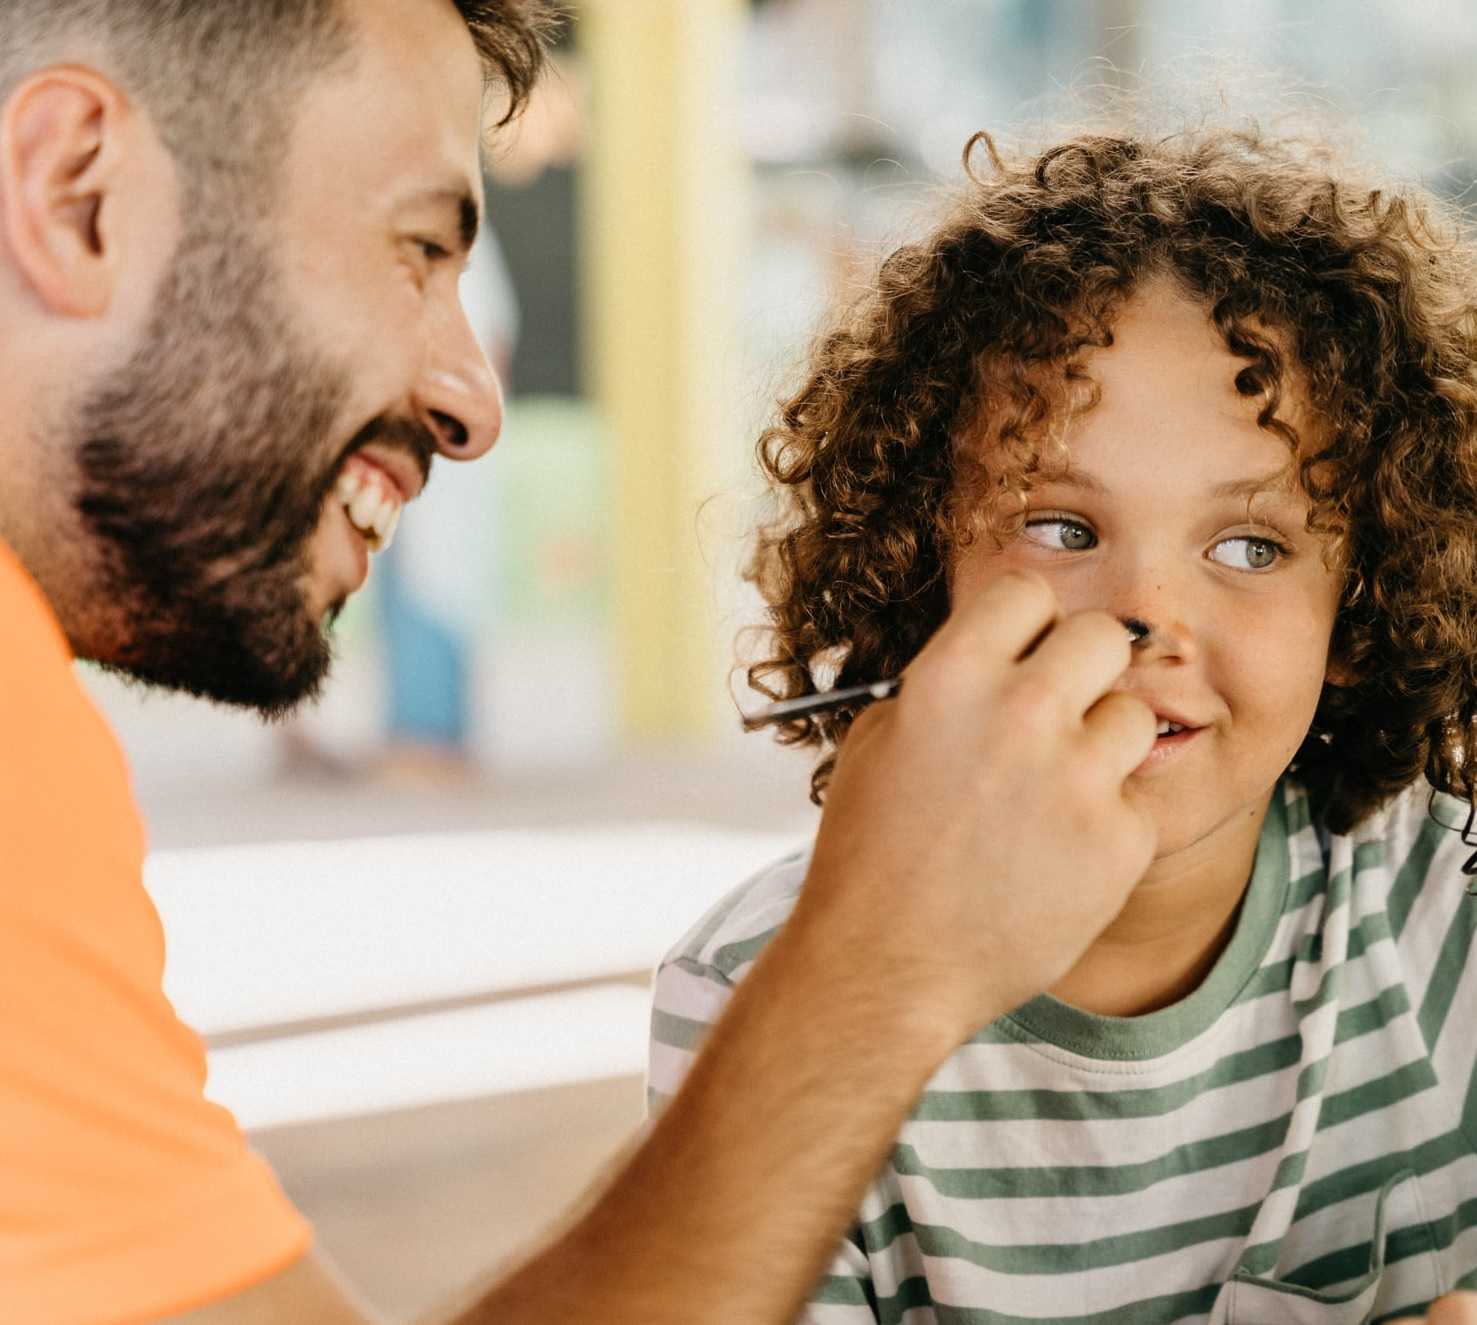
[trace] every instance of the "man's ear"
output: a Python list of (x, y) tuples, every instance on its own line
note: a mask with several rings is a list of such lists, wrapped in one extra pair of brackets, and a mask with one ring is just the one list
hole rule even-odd
[(117, 182), (121, 135), (128, 105), (120, 91), (96, 72), (76, 66), (58, 66), (32, 74), (13, 92), (0, 114), (0, 236), (20, 279), (46, 309), (62, 317), (91, 318), (108, 311), (117, 279), (116, 256), (108, 242), (109, 191)]

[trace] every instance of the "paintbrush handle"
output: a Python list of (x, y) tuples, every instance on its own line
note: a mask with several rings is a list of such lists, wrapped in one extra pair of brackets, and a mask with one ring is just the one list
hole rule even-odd
[(825, 711), (858, 701), (871, 701), (891, 698), (896, 695), (902, 684), (900, 677), (838, 690), (833, 690), (774, 703), (745, 721), (747, 727), (757, 727)]

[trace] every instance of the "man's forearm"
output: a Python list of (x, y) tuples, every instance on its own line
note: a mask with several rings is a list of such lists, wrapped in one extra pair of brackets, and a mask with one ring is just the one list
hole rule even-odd
[[(863, 961), (799, 917), (769, 947), (738, 990), (680, 1090), (648, 1138), (591, 1209), (566, 1234), (448, 1325), (521, 1325), (562, 1319), (666, 1325), (773, 1323), (789, 1321), (805, 1300), (926, 1079), (960, 1039), (958, 1025), (941, 1017), (922, 1019), (861, 984)], [(846, 965), (858, 973), (854, 981), (837, 972)]]

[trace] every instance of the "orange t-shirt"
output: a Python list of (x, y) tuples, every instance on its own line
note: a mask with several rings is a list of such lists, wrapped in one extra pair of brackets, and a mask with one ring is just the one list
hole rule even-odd
[(11, 1325), (120, 1325), (191, 1310), (263, 1280), (305, 1254), (312, 1235), (262, 1160), (251, 1152), (230, 1113), (204, 1099), (205, 1058), (201, 1040), (180, 1022), (163, 993), (164, 941), (159, 919), (141, 883), (144, 836), (118, 743), (74, 676), (69, 647), (47, 602), (7, 547), (0, 543), (0, 1321)]

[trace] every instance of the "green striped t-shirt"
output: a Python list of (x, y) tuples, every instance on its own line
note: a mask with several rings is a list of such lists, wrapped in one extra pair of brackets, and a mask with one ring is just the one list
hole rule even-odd
[[(912, 1112), (803, 1318), (815, 1325), (1054, 1322), (1106, 1325), (1208, 1320), (1219, 1325), (1351, 1325), (1401, 1314), (1457, 1287), (1477, 1287), (1477, 972), (1468, 960), (1477, 927), (1477, 900), (1466, 897), (1459, 835), (1429, 819), (1425, 784), (1410, 789), (1348, 836), (1332, 836), (1311, 820), (1304, 791), (1285, 779), (1273, 798), (1234, 935), (1203, 984), (1178, 1004), (1137, 1018), (1096, 1017), (1044, 995), (978, 1032), (939, 1068)], [(745, 883), (704, 918), (665, 960), (657, 977), (650, 1068), (653, 1111), (674, 1093), (704, 1032), (794, 905), (809, 859), (800, 851)], [(1456, 802), (1436, 798), (1443, 822), (1463, 822)]]

